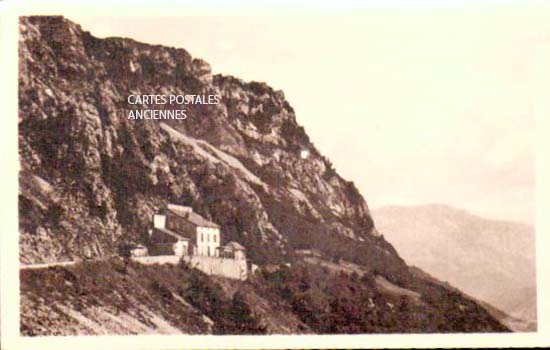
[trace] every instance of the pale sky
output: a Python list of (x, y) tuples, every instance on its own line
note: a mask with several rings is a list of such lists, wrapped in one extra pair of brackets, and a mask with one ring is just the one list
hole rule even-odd
[(331, 160), (339, 173), (355, 183), (371, 208), (394, 204), (408, 205), (444, 203), (491, 218), (534, 222), (535, 156), (535, 125), (532, 100), (535, 93), (533, 84), (534, 62), (537, 50), (550, 42), (550, 13), (527, 1), (519, 5), (461, 6), (438, 8), (432, 6), (378, 8), (351, 10), (327, 11), (323, 14), (286, 16), (265, 14), (250, 16), (104, 17), (67, 16), (98, 37), (113, 36), (129, 37), (144, 42), (185, 48), (193, 57), (203, 58), (212, 65), (213, 72), (236, 76), (245, 80), (263, 81), (283, 91), (316, 147)]

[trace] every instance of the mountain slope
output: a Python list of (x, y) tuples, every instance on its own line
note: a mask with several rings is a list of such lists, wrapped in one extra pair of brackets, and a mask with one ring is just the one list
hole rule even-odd
[(373, 210), (373, 215), (380, 231), (396, 248), (401, 256), (409, 263), (417, 266), (440, 279), (445, 280), (476, 298), (484, 301), (501, 309), (513, 317), (536, 323), (536, 288), (534, 227), (520, 223), (490, 220), (473, 215), (465, 211), (442, 205), (428, 205), (413, 207), (392, 206)]
[(303, 333), (307, 328), (298, 321), (295, 316), (282, 308), (275, 313), (284, 320), (283, 324), (276, 319), (256, 316), (243, 299), (241, 293), (226, 295), (218, 284), (198, 271), (184, 266), (146, 266), (128, 261), (104, 260), (79, 264), (71, 267), (56, 267), (43, 270), (25, 270), (21, 272), (22, 311), (21, 332), (25, 335), (87, 335), (110, 334), (237, 334), (261, 334), (268, 330), (277, 330), (284, 326), (296, 333)]
[[(192, 206), (196, 212), (221, 225), (223, 242), (234, 240), (245, 246), (251, 262), (264, 266), (290, 262), (299, 264), (281, 275), (268, 273), (258, 283), (249, 285), (249, 297), (265, 292), (266, 310), (275, 310), (286, 303), (305, 325), (299, 329), (319, 332), (356, 331), (370, 332), (381, 331), (508, 331), (482, 308), (467, 298), (413, 275), (391, 245), (378, 235), (366, 203), (353, 184), (341, 178), (310, 141), (303, 128), (298, 125), (293, 110), (280, 91), (275, 91), (263, 83), (246, 83), (236, 78), (210, 74), (210, 66), (202, 60), (191, 57), (185, 50), (145, 44), (122, 38), (97, 39), (63, 17), (22, 17), (20, 25), (19, 138), (21, 164), (19, 205), (20, 221), (20, 261), (26, 263), (106, 257), (117, 253), (117, 247), (128, 242), (147, 243), (151, 215), (170, 202)], [(189, 118), (185, 120), (133, 120), (127, 118), (128, 111), (137, 108), (127, 103), (128, 95), (220, 95), (221, 104), (186, 105)], [(304, 265), (294, 251), (301, 248), (318, 248), (324, 260), (337, 261), (341, 258), (365, 268), (371, 278), (366, 281), (349, 280), (350, 289), (362, 291), (339, 296), (337, 276), (328, 283), (316, 266)], [(72, 295), (88, 286), (85, 270), (78, 264), (74, 267), (22, 273), (23, 286), (37, 286), (36, 280), (53, 277), (60, 294)], [(160, 289), (128, 287), (147, 302), (149, 317), (160, 317), (183, 332), (204, 332), (173, 319), (154, 300), (168, 290), (182, 299), (184, 295), (168, 282)], [(396, 298), (386, 292), (376, 292), (374, 315), (364, 313), (377, 276), (389, 282), (393, 290), (408, 290), (426, 298), (420, 308), (415, 300)], [(22, 289), (22, 310), (33, 311), (32, 302), (52, 306), (65, 318), (57, 293), (43, 296), (40, 288)], [(350, 305), (356, 305), (354, 312), (359, 318), (369, 316), (361, 327), (338, 328), (336, 315), (341, 316)], [(118, 290), (103, 286), (100, 304), (115, 312), (122, 311), (112, 304)], [(304, 304), (321, 317), (321, 324), (305, 316)], [(126, 278), (115, 273), (116, 264), (103, 267), (114, 280)], [(419, 316), (407, 322), (399, 322), (399, 315), (407, 315), (408, 308)], [(166, 305), (177, 305), (172, 312), (192, 312), (170, 298)], [(25, 314), (30, 326), (29, 335), (40, 322)], [(147, 286), (152, 282), (151, 273), (139, 274)], [(399, 312), (385, 309), (401, 299)], [(140, 108), (163, 109), (171, 106), (149, 104)], [(83, 308), (85, 319), (89, 320), (88, 305), (69, 306)], [(309, 157), (301, 157), (303, 150), (309, 151)], [(281, 280), (289, 286), (279, 290)], [(161, 275), (167, 272), (161, 267), (156, 267)]]
[[(193, 206), (198, 213), (219, 223), (224, 229), (224, 239), (242, 241), (257, 261), (276, 261), (293, 247), (299, 247), (317, 236), (318, 246), (329, 236), (347, 237), (351, 240), (369, 241), (381, 251), (392, 248), (373, 235), (374, 226), (365, 202), (352, 183), (343, 180), (317, 151), (295, 119), (294, 113), (281, 91), (275, 91), (263, 83), (245, 83), (233, 77), (211, 76), (209, 65), (199, 59), (194, 59), (184, 50), (143, 44), (127, 39), (111, 38), (100, 40), (81, 30), (79, 26), (59, 17), (22, 18), (20, 48), (20, 117), (21, 193), (20, 202), (22, 239), (21, 261), (30, 262), (100, 256), (111, 253), (120, 238), (134, 239), (145, 232), (153, 212), (168, 201)], [(132, 95), (160, 94), (221, 94), (221, 103), (216, 105), (187, 105), (189, 118), (183, 121), (128, 120), (127, 111), (136, 107), (127, 104), (127, 96)], [(303, 148), (310, 151), (307, 160), (298, 156)], [(166, 108), (166, 106), (145, 106), (151, 108)], [(287, 211), (293, 214), (290, 220), (286, 217)]]
[(284, 265), (262, 269), (245, 282), (207, 276), (185, 265), (145, 265), (115, 258), (81, 263), (69, 266), (25, 270), (21, 271), (21, 331), (23, 335), (142, 334), (146, 333), (169, 334), (271, 334), (334, 333), (346, 334), (367, 333), (429, 333), (506, 331), (485, 310), (472, 300), (451, 289), (441, 287), (439, 283), (420, 279), (410, 280), (406, 289), (363, 267), (355, 266), (360, 273), (345, 273), (351, 263), (295, 261), (290, 268)]

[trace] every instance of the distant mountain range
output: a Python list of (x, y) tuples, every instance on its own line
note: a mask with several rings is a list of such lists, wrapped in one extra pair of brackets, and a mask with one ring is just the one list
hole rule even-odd
[(515, 319), (516, 329), (533, 330), (536, 326), (536, 296), (535, 229), (529, 224), (507, 221), (489, 220), (449, 206), (436, 204), (419, 206), (390, 206), (371, 210), (377, 228), (407, 262), (420, 268), (437, 278), (445, 281), (474, 297), (488, 303), (513, 317), (525, 321), (519, 328)]

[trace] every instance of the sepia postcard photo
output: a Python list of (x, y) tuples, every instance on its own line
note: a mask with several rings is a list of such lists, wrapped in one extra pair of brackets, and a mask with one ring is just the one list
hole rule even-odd
[(265, 4), (208, 2), (204, 7), (186, 2), (149, 11), (149, 5), (116, 5), (11, 8), (1, 20), (5, 32), (6, 61), (13, 60), (12, 70), (2, 84), (13, 93), (12, 128), (3, 132), (13, 145), (13, 161), (5, 166), (13, 174), (13, 199), (6, 193), (3, 205), (13, 214), (2, 233), (2, 335), (30, 348), (49, 345), (53, 348), (221, 348), (225, 346), (257, 348), (397, 346), (393, 339), (421, 348), (420, 341), (433, 339), (439, 347), (483, 344), (528, 345), (548, 340), (540, 282), (548, 270), (540, 231), (539, 144), (538, 97), (542, 95), (540, 69), (550, 65), (550, 13), (548, 5), (537, 1), (461, 1), (400, 2)]

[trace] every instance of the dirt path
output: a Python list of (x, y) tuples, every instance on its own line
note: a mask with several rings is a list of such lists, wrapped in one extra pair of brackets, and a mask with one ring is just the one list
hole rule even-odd
[(407, 296), (420, 301), (421, 295), (414, 291), (400, 287), (390, 282), (382, 276), (378, 275), (375, 279), (377, 286), (384, 290), (393, 294)]

